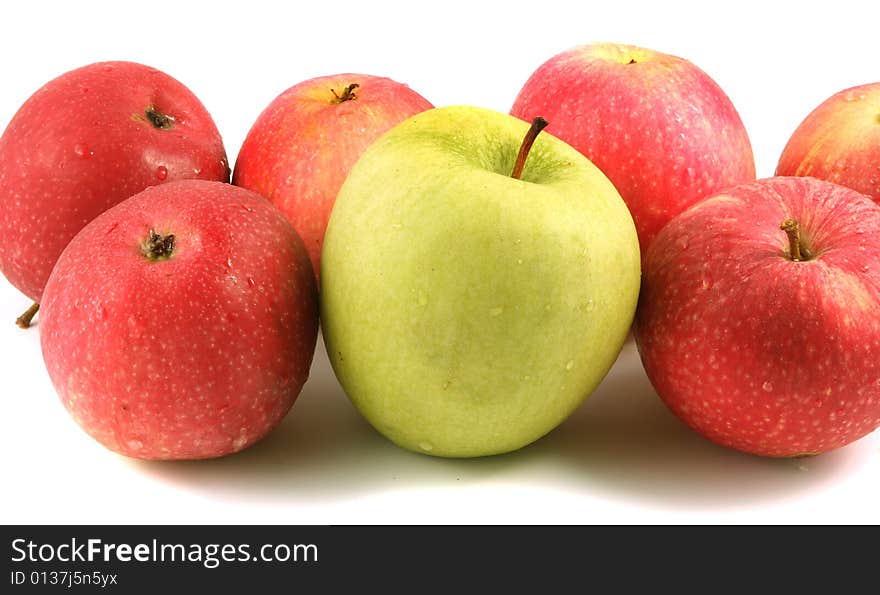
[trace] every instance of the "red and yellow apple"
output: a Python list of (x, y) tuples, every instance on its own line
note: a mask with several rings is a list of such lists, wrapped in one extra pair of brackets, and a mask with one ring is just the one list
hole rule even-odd
[(829, 98), (811, 112), (793, 133), (782, 153), (776, 171), (778, 176), (810, 176), (847, 186), (872, 197), (875, 201), (880, 202), (880, 82), (853, 87), (839, 92)]
[(267, 197), (286, 214), (304, 241), (316, 274), (319, 275), (320, 257), (327, 223), (337, 195), (351, 168), (366, 148), (383, 133), (414, 114), (433, 107), (428, 101), (407, 86), (387, 78), (350, 73), (314, 78), (297, 84), (274, 99), (258, 118), (245, 139), (235, 164), (233, 183)]
[(659, 234), (647, 253), (635, 329), (644, 368), (657, 392), (675, 414), (702, 435), (722, 445), (760, 455), (783, 457), (822, 453), (845, 445), (880, 427), (880, 265), (880, 207), (865, 196), (845, 187), (810, 178), (776, 177), (738, 186), (698, 203), (671, 221)]
[(511, 113), (527, 121), (541, 115), (551, 123), (546, 130), (572, 145), (600, 168), (611, 180), (626, 202), (634, 218), (643, 255), (656, 234), (672, 217), (703, 198), (729, 186), (755, 179), (754, 157), (746, 131), (736, 110), (724, 91), (703, 71), (686, 59), (634, 46), (603, 43), (576, 47), (552, 57), (532, 74), (515, 100)]
[(108, 210), (86, 226), (64, 250), (45, 288), (40, 333), (44, 361), (59, 397), (76, 422), (97, 441), (115, 452), (143, 459), (191, 459), (215, 457), (242, 450), (266, 435), (288, 412), (308, 376), (317, 335), (317, 293), (313, 273), (302, 242), (282, 213), (256, 193), (218, 182), (187, 180), (152, 187)]
[(48, 276), (61, 252), (78, 231), (103, 211), (149, 186), (184, 178), (228, 181), (229, 168), (219, 132), (204, 106), (186, 86), (156, 69), (130, 62), (102, 62), (76, 69), (54, 79), (32, 95), (15, 114), (0, 140), (0, 213), (0, 269), (10, 282), (32, 300), (39, 303)]

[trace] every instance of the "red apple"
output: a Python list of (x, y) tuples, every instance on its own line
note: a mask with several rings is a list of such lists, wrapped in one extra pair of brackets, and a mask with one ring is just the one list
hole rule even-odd
[(880, 202), (880, 82), (846, 89), (830, 97), (809, 114), (797, 128), (783, 150), (776, 172), (779, 176), (810, 176), (847, 186), (872, 197), (875, 201)]
[(643, 255), (659, 230), (671, 219), (690, 205), (726, 187), (755, 179), (754, 160), (748, 136), (736, 110), (721, 88), (697, 66), (681, 58), (634, 46), (603, 43), (576, 47), (555, 56), (539, 67), (527, 81), (514, 102), (511, 114), (527, 121), (541, 115), (550, 122), (547, 131), (569, 143), (597, 165), (611, 180), (623, 197), (634, 218)]
[(148, 186), (178, 179), (191, 178), (228, 181), (229, 171), (225, 151), (216, 126), (202, 104), (182, 83), (153, 68), (129, 62), (105, 62), (89, 65), (63, 74), (34, 93), (15, 114), (0, 140), (0, 232), (0, 269), (10, 282), (30, 298), (39, 303), (46, 281), (59, 255), (75, 234), (100, 213)]
[(71, 242), (59, 259), (44, 292), (40, 335), (44, 359), (59, 398), (79, 425), (105, 447), (125, 455), (146, 459), (194, 459), (220, 456), (247, 448), (280, 423), (306, 381), (316, 342), (317, 324), (317, 293), (313, 273), (301, 240), (281, 212), (256, 193), (218, 182), (187, 180), (152, 187), (115, 206), (88, 224)]
[(779, 457), (822, 453), (848, 444), (880, 426), (880, 221), (880, 207), (864, 195), (841, 186), (809, 178), (778, 177), (741, 185), (708, 199), (679, 215), (662, 230), (648, 250), (636, 323), (636, 337), (645, 369), (658, 394), (677, 416), (709, 440), (749, 453)]
[(286, 214), (304, 241), (317, 276), (320, 269), (320, 255), (328, 219), (338, 192), (352, 167), (366, 148), (383, 133), (414, 114), (433, 107), (428, 101), (407, 86), (387, 78), (350, 73), (314, 78), (295, 85), (274, 99), (258, 118), (245, 139), (235, 164), (233, 183), (254, 191), (270, 199)]

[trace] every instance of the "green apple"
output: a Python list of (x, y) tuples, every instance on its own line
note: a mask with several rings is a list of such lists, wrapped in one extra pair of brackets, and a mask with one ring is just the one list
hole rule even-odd
[[(404, 448), (437, 456), (472, 457), (508, 452), (529, 444), (557, 426), (593, 391), (617, 358), (633, 319), (640, 283), (639, 245), (632, 218), (618, 192), (600, 170), (569, 145), (525, 123), (509, 115), (480, 108), (459, 106), (432, 109), (410, 118), (381, 137), (361, 156), (341, 189), (330, 218), (321, 259), (321, 313), (324, 336), (333, 369), (350, 400), (377, 430)], [(517, 161), (522, 175), (512, 176)]]

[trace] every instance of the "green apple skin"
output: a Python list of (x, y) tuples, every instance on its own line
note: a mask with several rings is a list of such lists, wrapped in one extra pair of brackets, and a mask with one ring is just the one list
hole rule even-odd
[(640, 286), (640, 252), (633, 220), (618, 192), (600, 170), (569, 145), (545, 133), (537, 135), (520, 180), (509, 177), (528, 124), (506, 114), (475, 107), (457, 106), (429, 110), (410, 118), (379, 138), (359, 159), (342, 188), (330, 218), (321, 260), (321, 311), (323, 332), (332, 367), (350, 400), (378, 431), (405, 449), (443, 457), (475, 457), (513, 451), (545, 435), (572, 413), (597, 386), (619, 355), (633, 319)]

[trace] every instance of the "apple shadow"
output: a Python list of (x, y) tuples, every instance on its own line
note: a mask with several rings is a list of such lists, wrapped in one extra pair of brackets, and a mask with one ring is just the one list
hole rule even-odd
[(865, 440), (837, 451), (809, 459), (769, 459), (742, 454), (711, 443), (690, 430), (669, 411), (655, 393), (643, 371), (634, 342), (629, 339), (613, 369), (585, 405), (548, 436), (519, 451), (494, 457), (461, 460), (436, 458), (403, 450), (374, 431), (349, 402), (332, 373), (323, 344), (319, 341), (310, 379), (287, 419), (263, 441), (238, 454), (215, 460), (186, 462), (162, 462), (126, 461), (148, 475), (204, 496), (275, 505), (322, 503), (351, 500), (377, 493), (428, 487), (464, 487), (493, 482), (555, 488), (568, 492), (668, 509), (720, 509), (798, 498), (806, 493), (823, 489), (869, 460), (874, 451)]
[(444, 459), (406, 451), (384, 438), (364, 420), (347, 398), (333, 375), (322, 340), (319, 339), (310, 378), (284, 422), (263, 440), (242, 452), (218, 459), (198, 461), (159, 462), (128, 460), (129, 464), (160, 480), (209, 495), (279, 504), (311, 501), (325, 503), (329, 500), (349, 500), (373, 493), (413, 487), (461, 485), (488, 480), (496, 474), (524, 464), (535, 456), (526, 452), (476, 459)]
[(719, 446), (698, 435), (672, 414), (657, 395), (642, 368), (635, 343), (630, 339), (612, 370), (586, 404), (554, 431), (532, 447), (544, 457), (556, 457), (563, 462), (555, 471), (569, 475), (569, 481), (585, 489), (619, 499), (624, 498), (641, 504), (679, 509), (705, 509), (736, 508), (761, 502), (784, 501), (832, 486), (836, 480), (868, 462), (874, 451), (869, 440), (863, 440), (844, 448), (814, 457), (787, 459), (774, 459), (750, 455)]

